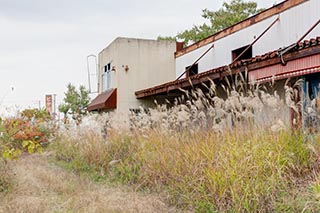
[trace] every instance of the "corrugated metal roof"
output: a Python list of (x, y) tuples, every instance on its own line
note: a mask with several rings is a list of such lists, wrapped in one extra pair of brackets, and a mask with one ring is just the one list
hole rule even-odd
[[(259, 56), (256, 56), (252, 58), (238, 61), (232, 64), (223, 66), (206, 71), (192, 76), (191, 77), (173, 81), (150, 88), (134, 92), (138, 98), (142, 98), (165, 92), (176, 89), (192, 85), (189, 83), (201, 83), (208, 80), (208, 78), (212, 79), (216, 79), (229, 74), (226, 73), (230, 73), (230, 70), (238, 70), (245, 67), (248, 68), (248, 71), (257, 69), (262, 67), (266, 67), (272, 65), (271, 60), (273, 64), (280, 64), (279, 53), (282, 49), (278, 49), (264, 54)], [(320, 35), (319, 37), (306, 40), (295, 45), (290, 50), (285, 53), (284, 58), (286, 60), (292, 60), (296, 57), (303, 57), (314, 54), (319, 54), (318, 52), (320, 49)], [(317, 52), (313, 52), (313, 48), (317, 48)], [(295, 56), (296, 52), (300, 56)]]
[(287, 10), (300, 4), (309, 1), (307, 0), (286, 0), (282, 2), (257, 14), (246, 19), (229, 27), (218, 32), (202, 40), (188, 46), (181, 50), (176, 52), (174, 56), (179, 57), (201, 47), (218, 40), (222, 38), (230, 35), (245, 28), (257, 23), (277, 14), (279, 14), (286, 10)]

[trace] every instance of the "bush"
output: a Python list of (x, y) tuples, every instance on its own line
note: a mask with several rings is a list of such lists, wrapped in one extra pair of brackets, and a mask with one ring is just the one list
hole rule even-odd
[(41, 152), (42, 150), (41, 145), (43, 142), (47, 142), (52, 133), (54, 129), (48, 125), (51, 118), (44, 110), (30, 109), (24, 111), (18, 116), (9, 118), (1, 119), (0, 124), (0, 130), (1, 134), (0, 141), (0, 153), (2, 153), (2, 157), (6, 159), (8, 158), (12, 159), (16, 159), (20, 154), (22, 150), (25, 150), (32, 154), (35, 151)]

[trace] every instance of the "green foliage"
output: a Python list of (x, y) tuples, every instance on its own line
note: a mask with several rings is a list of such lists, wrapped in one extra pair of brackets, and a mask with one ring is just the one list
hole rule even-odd
[(52, 119), (51, 115), (45, 110), (47, 109), (39, 109), (33, 108), (35, 109), (26, 109), (24, 110), (20, 113), (21, 117), (27, 119), (29, 121), (33, 120), (37, 120), (37, 122), (43, 122), (48, 121)]
[(67, 118), (67, 114), (70, 114), (77, 124), (78, 125), (80, 124), (83, 116), (87, 114), (87, 106), (90, 102), (89, 91), (85, 89), (85, 87), (81, 85), (78, 91), (75, 86), (71, 84), (68, 84), (67, 88), (67, 92), (65, 94), (64, 103), (60, 105), (59, 106), (59, 111), (63, 113), (64, 113), (65, 119)]
[(40, 144), (30, 140), (24, 140), (22, 144), (23, 148), (27, 150), (29, 154), (31, 154), (35, 152), (36, 150), (38, 153), (42, 153), (42, 146)]
[(217, 32), (222, 30), (249, 17), (253, 15), (262, 11), (262, 9), (257, 9), (257, 3), (251, 1), (247, 2), (244, 2), (243, 0), (232, 0), (229, 4), (225, 2), (223, 3), (223, 7), (217, 11), (214, 12), (204, 8), (203, 12), (202, 17), (210, 21), (212, 23), (211, 24), (210, 28)]
[(232, 0), (230, 3), (224, 2), (222, 8), (216, 11), (211, 11), (205, 8), (202, 12), (202, 17), (208, 22), (198, 26), (193, 26), (190, 30), (186, 30), (177, 34), (175, 37), (163, 37), (159, 36), (158, 39), (176, 40), (177, 39), (184, 41), (186, 45), (191, 42), (193, 43), (203, 39), (226, 28), (245, 19), (262, 11), (264, 9), (257, 9), (257, 3), (253, 2), (254, 1), (245, 2), (242, 0)]
[(17, 160), (23, 151), (30, 154), (35, 152), (42, 153), (42, 147), (41, 143), (46, 142), (52, 133), (52, 129), (47, 125), (46, 126), (47, 122), (51, 120), (51, 116), (44, 110), (32, 109), (28, 109), (21, 112), (19, 116), (11, 118), (0, 119), (0, 192), (5, 192), (9, 191), (12, 185), (12, 176), (8, 162), (8, 160)]
[(29, 121), (25, 119), (17, 118), (9, 118), (5, 119), (2, 125), (3, 130), (2, 133), (2, 137), (1, 139), (5, 142), (15, 144), (17, 148), (19, 144), (21, 145), (23, 141), (28, 140), (34, 141), (39, 143), (46, 142), (51, 134), (51, 131), (41, 122), (36, 121), (38, 120)]
[(177, 40), (176, 37), (172, 36), (158, 36), (157, 39), (159, 41), (176, 41)]
[(2, 158), (6, 160), (7, 159), (14, 160), (18, 159), (19, 155), (20, 157), (21, 151), (20, 149), (13, 148), (9, 149), (7, 148), (3, 150), (2, 154)]
[(27, 110), (20, 114), (24, 117), (11, 118), (7, 118), (3, 120), (0, 124), (0, 130), (1, 134), (0, 139), (0, 153), (2, 158), (6, 160), (8, 159), (13, 160), (17, 159), (21, 153), (24, 150), (31, 154), (36, 151), (40, 153), (42, 152), (42, 148), (41, 144), (48, 141), (49, 137), (53, 134), (53, 130), (44, 120), (50, 119), (44, 111), (31, 110)]

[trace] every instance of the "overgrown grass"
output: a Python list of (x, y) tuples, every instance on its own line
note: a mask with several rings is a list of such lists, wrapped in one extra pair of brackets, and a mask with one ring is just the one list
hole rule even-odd
[(4, 160), (0, 157), (0, 193), (5, 193), (9, 191), (12, 187), (12, 178), (10, 172), (9, 167)]
[(41, 110), (35, 109), (27, 109), (20, 112), (16, 112), (16, 115), (12, 117), (7, 117), (3, 119), (0, 116), (0, 192), (5, 192), (9, 191), (12, 187), (12, 168), (10, 168), (10, 160), (17, 160), (21, 154), (21, 153), (25, 152), (32, 153), (36, 151), (40, 153), (42, 152), (42, 145), (45, 141), (46, 143), (53, 133), (54, 129), (51, 121), (51, 116), (47, 113), (45, 109)]
[(166, 134), (153, 130), (143, 135), (137, 134), (118, 134), (113, 132), (106, 141), (93, 134), (85, 134), (76, 140), (62, 136), (54, 146), (57, 151), (57, 159), (67, 161), (75, 171), (93, 171), (107, 177), (112, 181), (130, 184), (136, 187), (170, 192), (170, 203), (187, 208), (194, 208), (201, 212), (206, 211), (277, 211), (290, 210), (294, 211), (311, 210), (320, 210), (318, 206), (320, 196), (319, 178), (317, 174), (319, 146), (318, 139), (311, 143), (305, 140), (303, 134), (289, 131), (281, 131), (276, 133), (266, 130), (258, 130), (246, 131), (235, 131), (219, 134), (207, 131), (192, 133), (186, 131), (178, 132), (174, 134)]
[[(320, 211), (319, 203), (320, 195), (319, 176), (320, 156), (320, 140), (314, 135), (310, 139), (301, 131), (290, 130), (288, 117), (295, 114), (294, 127), (299, 128), (301, 102), (297, 102), (299, 93), (299, 80), (290, 88), (285, 82), (284, 97), (280, 97), (276, 91), (269, 93), (266, 87), (244, 84), (236, 78), (233, 84), (226, 78), (227, 85), (220, 85), (220, 89), (215, 84), (205, 85), (207, 92), (199, 89), (190, 92), (184, 91), (185, 95), (171, 103), (171, 107), (160, 105), (153, 109), (143, 110), (138, 114), (132, 114), (126, 117), (119, 114), (109, 114), (103, 120), (103, 116), (96, 116), (94, 122), (91, 120), (77, 130), (62, 131), (53, 147), (56, 151), (56, 160), (65, 161), (73, 169), (79, 172), (93, 171), (106, 177), (111, 181), (132, 185), (136, 188), (169, 193), (168, 200), (171, 204), (201, 212), (251, 212)], [(222, 98), (221, 93), (226, 97)]]

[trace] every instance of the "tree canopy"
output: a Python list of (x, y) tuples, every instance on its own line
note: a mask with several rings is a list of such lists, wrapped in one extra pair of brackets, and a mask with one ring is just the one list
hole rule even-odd
[(77, 124), (80, 124), (81, 121), (83, 116), (87, 113), (87, 105), (88, 105), (90, 101), (89, 92), (85, 87), (81, 85), (78, 90), (77, 90), (75, 86), (70, 83), (67, 87), (67, 92), (65, 93), (64, 102), (63, 104), (59, 105), (59, 111), (63, 113), (66, 119), (68, 113), (69, 114), (70, 114)]
[(187, 45), (196, 42), (205, 38), (226, 28), (245, 19), (262, 11), (263, 9), (257, 9), (257, 3), (252, 1), (245, 2), (242, 0), (232, 0), (230, 3), (224, 2), (222, 6), (223, 7), (216, 11), (211, 11), (207, 9), (202, 9), (202, 17), (207, 21), (201, 25), (195, 25), (190, 29), (179, 33), (175, 36), (171, 37), (165, 36), (166, 37), (159, 36), (157, 40), (181, 40)]

